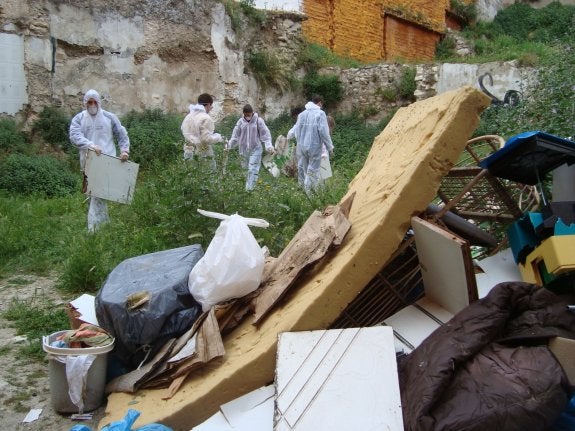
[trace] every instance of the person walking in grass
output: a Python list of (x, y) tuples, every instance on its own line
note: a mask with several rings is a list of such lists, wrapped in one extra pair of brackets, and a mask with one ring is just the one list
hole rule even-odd
[[(86, 156), (89, 150), (94, 151), (98, 156), (102, 154), (113, 156), (117, 155), (116, 143), (120, 150), (120, 160), (125, 161), (129, 159), (130, 141), (127, 132), (116, 115), (101, 108), (101, 96), (96, 90), (90, 89), (85, 94), (83, 98), (85, 109), (73, 117), (69, 131), (70, 140), (79, 150), (81, 168), (84, 173)], [(110, 222), (106, 200), (91, 196), (88, 212), (88, 230), (93, 233), (101, 224)]]
[(330, 134), (326, 113), (322, 110), (323, 102), (323, 98), (315, 94), (310, 102), (306, 103), (304, 111), (299, 114), (295, 125), (293, 131), (297, 144), (296, 151), (298, 166), (298, 181), (308, 194), (317, 190), (320, 184), (320, 169), (322, 153), (322, 145), (325, 145), (329, 155), (333, 154), (334, 148)]
[(214, 172), (216, 169), (216, 163), (214, 153), (213, 145), (224, 141), (223, 137), (218, 133), (214, 133), (215, 125), (214, 121), (209, 114), (213, 107), (213, 99), (211, 95), (205, 93), (198, 95), (197, 104), (189, 105), (189, 112), (184, 119), (181, 125), (181, 130), (185, 140), (184, 149), (184, 160), (193, 160), (195, 156), (201, 162), (206, 162)]
[(232, 149), (238, 146), (241, 159), (242, 167), (247, 170), (247, 176), (245, 186), (246, 191), (252, 191), (256, 186), (259, 175), (263, 151), (262, 144), (263, 143), (268, 154), (273, 154), (274, 150), (272, 142), (271, 134), (263, 119), (255, 112), (250, 104), (246, 104), (243, 108), (243, 115), (237, 122), (233, 130), (231, 138), (228, 143), (227, 150)]

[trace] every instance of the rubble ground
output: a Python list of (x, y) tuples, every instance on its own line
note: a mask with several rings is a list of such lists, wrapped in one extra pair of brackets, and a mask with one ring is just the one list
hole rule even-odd
[[(85, 421), (74, 421), (70, 419), (68, 414), (62, 415), (54, 411), (51, 405), (51, 395), (47, 360), (41, 362), (31, 358), (24, 358), (20, 352), (22, 346), (26, 339), (16, 334), (16, 329), (12, 327), (12, 323), (3, 316), (13, 298), (24, 300), (29, 299), (35, 295), (44, 297), (57, 305), (63, 306), (67, 301), (63, 297), (54, 287), (55, 283), (55, 277), (17, 276), (0, 280), (0, 429), (15, 431), (68, 431), (75, 425), (82, 424), (96, 431), (99, 422), (104, 414), (104, 407), (95, 410), (91, 420)], [(24, 423), (24, 419), (31, 409), (41, 409), (41, 413), (38, 419), (32, 422)]]

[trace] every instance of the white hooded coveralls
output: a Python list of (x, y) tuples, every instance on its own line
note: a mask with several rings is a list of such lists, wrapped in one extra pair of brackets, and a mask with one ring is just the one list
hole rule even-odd
[[(81, 170), (84, 171), (87, 152), (90, 148), (100, 147), (103, 154), (117, 156), (116, 140), (121, 152), (129, 153), (130, 147), (130, 141), (127, 132), (116, 115), (102, 109), (100, 95), (96, 90), (90, 89), (84, 95), (83, 102), (86, 109), (74, 116), (71, 122), (69, 133), (70, 140), (79, 150)], [(95, 231), (99, 225), (109, 221), (107, 206), (105, 201), (99, 198), (91, 197), (88, 213), (88, 227), (89, 231)], [(87, 105), (88, 100), (93, 100), (97, 103), (98, 109), (96, 115), (88, 114)]]
[(262, 156), (262, 141), (267, 151), (272, 152), (273, 148), (271, 134), (267, 126), (264, 121), (257, 113), (253, 113), (249, 121), (243, 115), (237, 122), (232, 133), (232, 136), (228, 144), (230, 149), (238, 145), (243, 168), (248, 170), (245, 189), (249, 191), (254, 189), (258, 179)]
[(293, 130), (297, 143), (296, 152), (298, 163), (298, 180), (304, 179), (302, 185), (307, 193), (317, 189), (319, 182), (319, 175), (322, 153), (322, 146), (324, 143), (328, 152), (333, 152), (334, 148), (329, 132), (327, 117), (321, 107), (312, 102), (308, 102), (305, 106), (305, 110), (299, 114)]
[(212, 145), (223, 141), (222, 136), (218, 133), (214, 133), (215, 125), (214, 121), (206, 111), (202, 104), (189, 104), (189, 112), (184, 119), (181, 126), (181, 130), (186, 142), (184, 145), (184, 159), (191, 160), (196, 155), (201, 158), (209, 158), (211, 169), (216, 170), (216, 163), (214, 157), (214, 151)]

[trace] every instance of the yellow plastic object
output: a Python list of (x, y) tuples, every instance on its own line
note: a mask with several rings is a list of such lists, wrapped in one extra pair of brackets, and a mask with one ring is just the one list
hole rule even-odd
[(575, 235), (560, 235), (550, 237), (546, 239), (526, 257), (525, 265), (519, 264), (519, 268), (524, 281), (536, 284), (543, 286), (543, 276), (540, 272), (539, 268), (542, 261), (548, 273), (557, 276), (565, 273), (569, 271), (575, 270)]

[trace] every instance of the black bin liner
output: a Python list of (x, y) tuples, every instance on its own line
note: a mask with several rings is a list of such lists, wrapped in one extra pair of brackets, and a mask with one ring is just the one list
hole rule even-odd
[[(134, 257), (121, 262), (108, 276), (103, 286), (98, 293), (95, 300), (96, 312), (99, 324), (115, 337), (114, 353), (128, 369), (134, 369), (149, 359), (171, 338), (180, 336), (188, 330), (201, 313), (201, 305), (195, 301), (188, 289), (188, 281), (189, 273), (204, 253), (200, 245), (196, 244)], [(150, 298), (141, 305), (130, 310), (127, 302), (131, 297), (130, 304), (141, 295)]]

